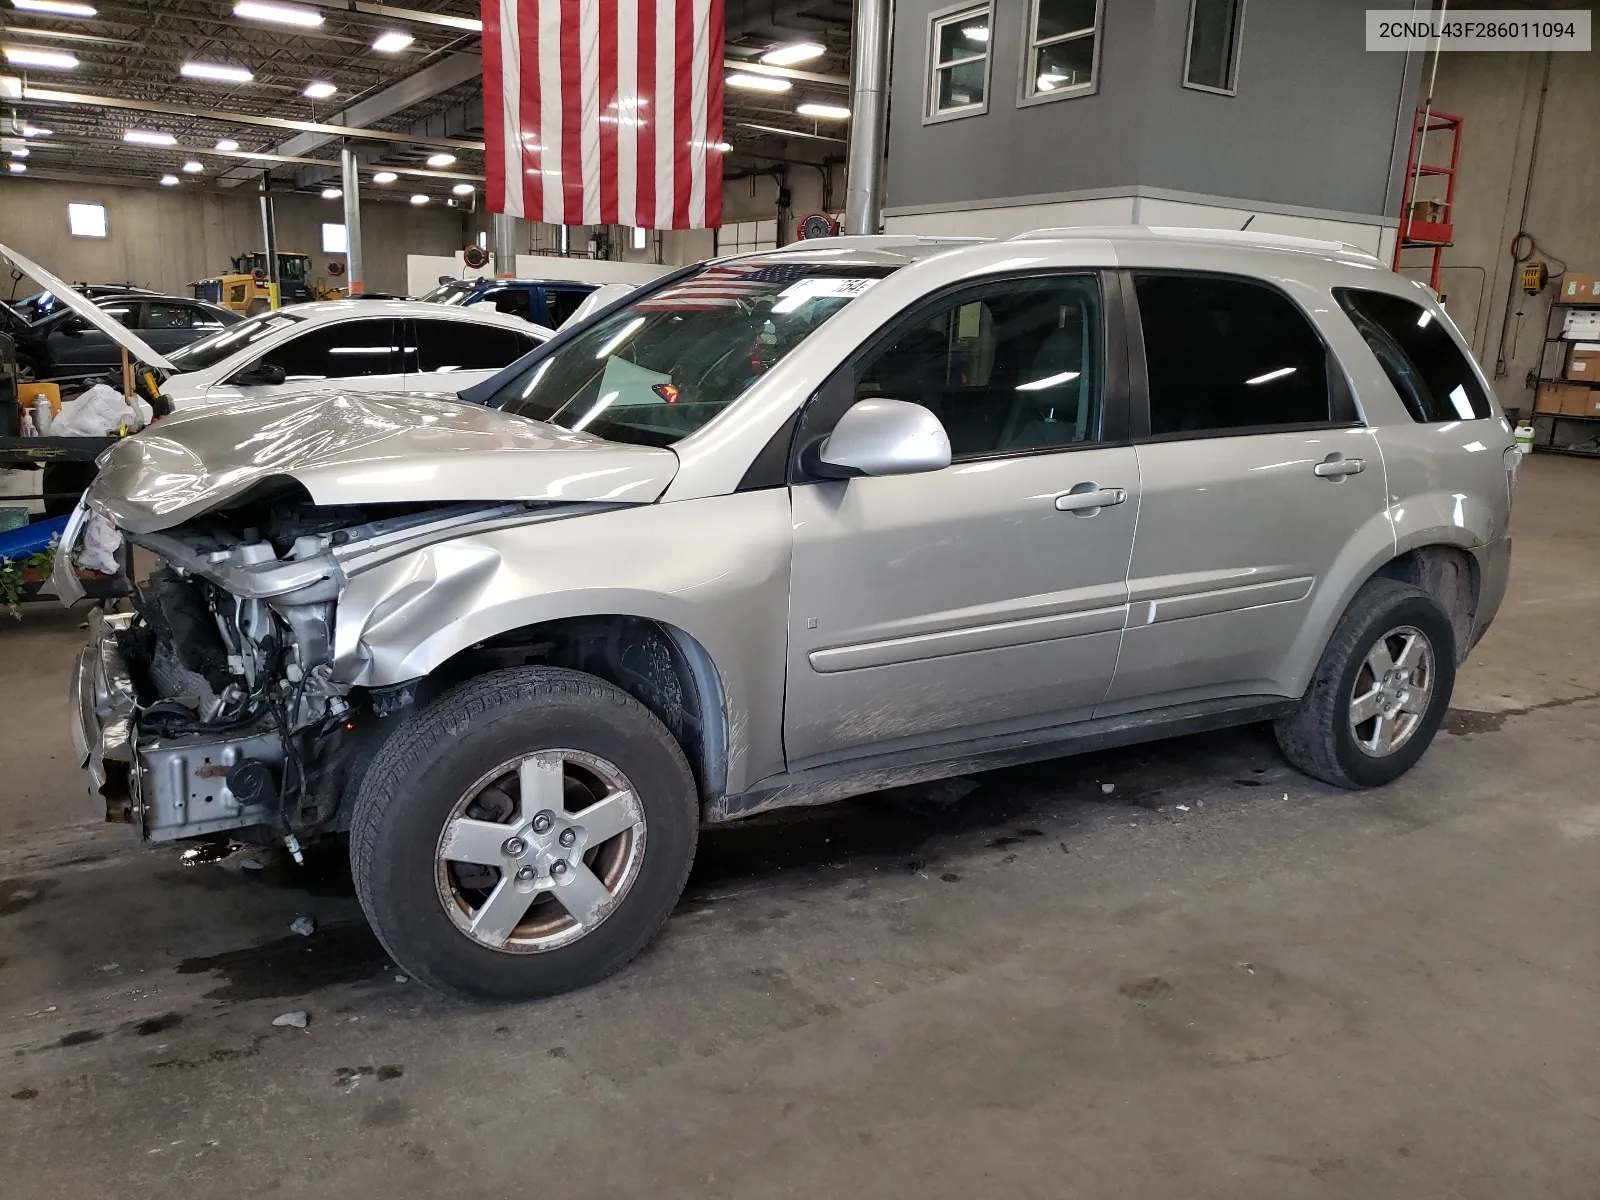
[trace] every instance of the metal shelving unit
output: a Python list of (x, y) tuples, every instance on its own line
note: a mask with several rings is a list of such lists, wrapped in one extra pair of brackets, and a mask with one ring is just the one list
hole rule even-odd
[[(1600, 459), (1600, 414), (1543, 413), (1535, 411), (1532, 418), (1534, 433), (1533, 449), (1542, 452)], [(1558, 310), (1575, 309), (1600, 309), (1600, 304), (1571, 304), (1560, 301), (1559, 293), (1547, 312), (1537, 385), (1556, 384), (1585, 387), (1593, 393), (1600, 388), (1600, 381), (1581, 381), (1544, 373), (1551, 345), (1568, 345), (1568, 339), (1561, 335), (1552, 336), (1551, 331)], [(1566, 352), (1562, 351), (1559, 371), (1565, 369)], [(1535, 405), (1538, 401), (1536, 386)]]

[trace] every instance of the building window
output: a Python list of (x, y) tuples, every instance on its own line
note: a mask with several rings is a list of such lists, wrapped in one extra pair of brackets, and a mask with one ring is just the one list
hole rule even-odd
[(324, 253), (343, 254), (348, 252), (346, 229), (344, 223), (322, 223), (321, 228), (321, 248)]
[(1235, 91), (1245, 0), (1192, 0), (1184, 82), (1187, 87), (1233, 95)]
[(929, 57), (930, 61), (928, 104), (925, 120), (939, 120), (985, 112), (987, 108), (987, 90), (989, 79), (989, 45), (992, 21), (989, 7), (938, 11), (930, 19)]
[(100, 204), (69, 203), (67, 207), (70, 234), (76, 237), (107, 238), (107, 219), (106, 208)]
[(1022, 73), (1020, 103), (1042, 102), (1092, 93), (1095, 88), (1102, 0), (1032, 0)]

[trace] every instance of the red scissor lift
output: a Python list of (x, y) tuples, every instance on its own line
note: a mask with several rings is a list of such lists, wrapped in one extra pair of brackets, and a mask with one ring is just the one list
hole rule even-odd
[[(1432, 262), (1429, 284), (1439, 294), (1442, 250), (1453, 243), (1454, 204), (1463, 120), (1459, 117), (1419, 108), (1414, 115), (1398, 231), (1392, 265), (1398, 271), (1402, 251), (1409, 248), (1432, 248)], [(1422, 161), (1434, 134), (1449, 137), (1449, 166)], [(1441, 202), (1436, 196), (1420, 197), (1416, 194), (1420, 182), (1440, 178), (1444, 180), (1445, 192)], [(1414, 210), (1419, 203), (1438, 205), (1437, 220), (1419, 218)]]

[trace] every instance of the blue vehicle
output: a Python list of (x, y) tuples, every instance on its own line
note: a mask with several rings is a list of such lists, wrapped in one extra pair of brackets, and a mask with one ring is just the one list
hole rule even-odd
[(559, 328), (598, 285), (573, 281), (482, 278), (442, 281), (440, 286), (421, 297), (422, 301), (465, 307), (483, 304), (493, 306), (496, 311), (510, 314), (547, 328)]

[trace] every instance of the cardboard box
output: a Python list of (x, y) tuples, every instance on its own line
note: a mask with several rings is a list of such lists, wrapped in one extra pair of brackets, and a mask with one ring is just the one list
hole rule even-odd
[(1563, 409), (1563, 415), (1571, 416), (1600, 417), (1600, 388), (1581, 388), (1583, 396), (1569, 398)]
[(1578, 413), (1587, 411), (1590, 389), (1582, 384), (1543, 382), (1538, 385), (1534, 412), (1555, 415), (1569, 412)]
[(1433, 200), (1414, 200), (1411, 206), (1411, 220), (1417, 222), (1440, 222), (1444, 220), (1445, 207), (1441, 201)]
[(1593, 308), (1570, 308), (1565, 311), (1562, 335), (1565, 340), (1594, 342), (1600, 340), (1600, 307)]
[(1600, 343), (1577, 342), (1573, 344), (1569, 357), (1565, 377), (1570, 380), (1581, 382), (1600, 382)]
[(1561, 280), (1560, 302), (1567, 304), (1593, 304), (1600, 305), (1600, 274), (1568, 272)]

